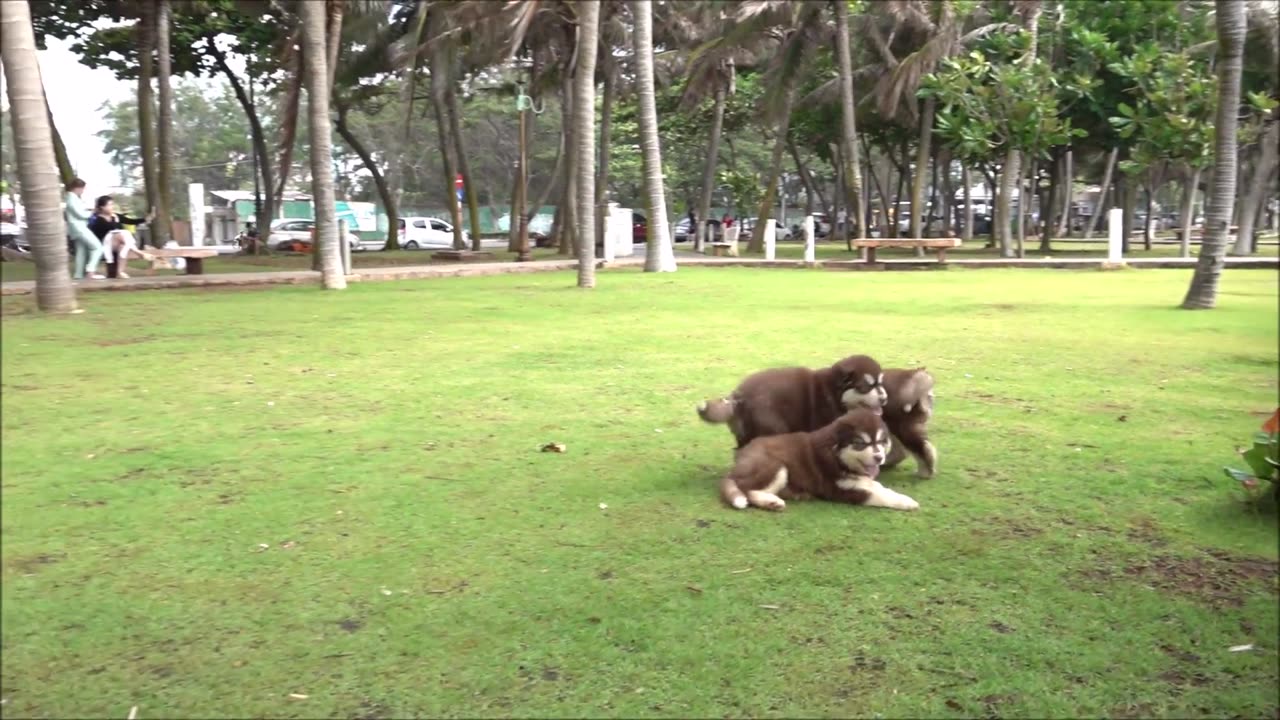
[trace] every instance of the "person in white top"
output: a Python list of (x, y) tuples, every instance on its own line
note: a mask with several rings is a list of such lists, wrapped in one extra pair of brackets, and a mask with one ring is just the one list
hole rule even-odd
[(104, 276), (96, 272), (98, 264), (101, 260), (103, 253), (102, 242), (88, 229), (89, 211), (81, 200), (85, 187), (85, 182), (79, 178), (75, 178), (66, 186), (65, 205), (64, 213), (68, 232), (75, 245), (75, 258), (72, 275), (76, 279), (85, 279), (87, 270), (89, 279), (104, 279)]

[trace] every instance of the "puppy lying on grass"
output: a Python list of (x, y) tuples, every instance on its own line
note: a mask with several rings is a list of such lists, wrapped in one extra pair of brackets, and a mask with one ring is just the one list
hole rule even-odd
[(843, 415), (819, 430), (758, 437), (737, 451), (733, 468), (721, 479), (721, 497), (736, 510), (752, 506), (778, 511), (785, 509), (787, 499), (796, 500), (812, 497), (836, 502), (914, 511), (920, 506), (913, 499), (882, 486), (876, 479), (892, 445), (888, 429), (881, 418), (869, 409), (859, 408)]

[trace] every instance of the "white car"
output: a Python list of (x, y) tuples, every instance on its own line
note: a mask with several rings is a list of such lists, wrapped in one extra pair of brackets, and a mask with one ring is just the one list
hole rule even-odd
[[(771, 218), (771, 222), (774, 224), (776, 241), (789, 241), (792, 235), (790, 230), (784, 226), (775, 218)], [(747, 238), (753, 233), (757, 218), (751, 217), (740, 220), (741, 238)]]
[[(401, 249), (412, 250), (431, 248), (440, 249), (453, 249), (453, 225), (437, 218), (425, 217), (402, 217), (398, 219), (399, 233), (399, 241)], [(465, 242), (469, 243), (470, 239), (467, 232), (463, 229), (462, 237)]]
[[(290, 250), (299, 251), (310, 247), (315, 221), (311, 219), (295, 219), (283, 218), (272, 221), (267, 243), (271, 249), (282, 251)], [(386, 244), (381, 241), (363, 241), (353, 233), (348, 232), (346, 238), (351, 250), (357, 252), (368, 249), (380, 249)]]

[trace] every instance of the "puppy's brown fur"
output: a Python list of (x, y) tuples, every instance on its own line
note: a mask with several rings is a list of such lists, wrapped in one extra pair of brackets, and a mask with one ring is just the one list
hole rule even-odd
[(932, 415), (934, 379), (924, 367), (911, 369), (885, 369), (883, 382), (888, 398), (883, 411), (883, 418), (895, 441), (883, 468), (888, 469), (897, 466), (909, 453), (917, 459), (917, 475), (925, 478), (932, 477), (936, 473), (937, 449), (929, 442), (926, 427)]
[(721, 497), (732, 506), (742, 510), (751, 505), (772, 510), (785, 509), (785, 500), (813, 497), (838, 502), (911, 510), (919, 508), (914, 500), (883, 487), (875, 479), (891, 445), (888, 430), (881, 418), (865, 408), (859, 408), (843, 415), (820, 430), (758, 437), (736, 452), (734, 465), (721, 481)]
[(845, 412), (862, 406), (878, 413), (888, 397), (882, 385), (882, 372), (878, 362), (866, 355), (853, 355), (839, 361), (830, 367), (817, 370), (801, 367), (788, 367), (763, 370), (746, 377), (730, 396), (698, 404), (698, 415), (708, 423), (728, 423), (740, 449), (758, 437), (795, 432), (810, 432), (826, 426)]

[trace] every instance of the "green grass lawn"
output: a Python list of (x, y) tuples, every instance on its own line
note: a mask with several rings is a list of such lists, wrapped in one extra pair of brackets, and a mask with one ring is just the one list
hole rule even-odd
[[(36, 317), (27, 296), (2, 301), (3, 651), (0, 685), (5, 717), (164, 717), (314, 717), (495, 716), (1272, 717), (1277, 710), (1277, 519), (1274, 507), (1246, 505), (1221, 469), (1277, 404), (1277, 273), (1227, 270), (1216, 311), (1177, 311), (1190, 271), (859, 273), (700, 268), (667, 275), (606, 271), (594, 292), (575, 290), (571, 273), (357, 284), (338, 294), (307, 287), (85, 294), (83, 316)], [(714, 486), (731, 458), (731, 434), (696, 419), (695, 402), (729, 390), (748, 371), (785, 362), (819, 365), (861, 350), (892, 366), (924, 364), (937, 376), (938, 477), (917, 481), (912, 460), (881, 479), (922, 503), (917, 514), (798, 502), (780, 514), (724, 508)], [(564, 455), (538, 451), (552, 441), (567, 445)]]

